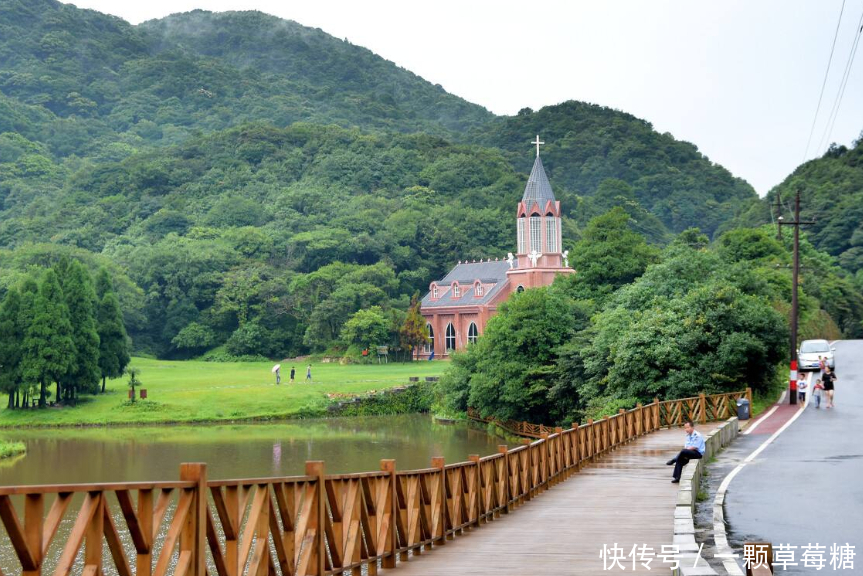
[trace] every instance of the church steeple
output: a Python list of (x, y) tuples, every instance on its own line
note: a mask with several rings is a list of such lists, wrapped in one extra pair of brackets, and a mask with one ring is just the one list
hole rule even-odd
[(532, 142), (536, 147), (536, 158), (522, 197), (517, 209), (517, 253), (519, 257), (519, 268), (522, 269), (528, 265), (532, 268), (561, 268), (563, 264), (560, 203), (556, 199), (540, 158), (540, 145), (545, 144), (537, 138)]
[(540, 210), (544, 209), (546, 202), (551, 201), (553, 204), (556, 200), (539, 155), (537, 155), (530, 175), (523, 194), (522, 202), (527, 206), (531, 207), (535, 201), (539, 206)]

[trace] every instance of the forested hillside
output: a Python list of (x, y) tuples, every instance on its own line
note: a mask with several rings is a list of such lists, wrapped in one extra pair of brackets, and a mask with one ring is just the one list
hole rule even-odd
[(793, 216), (794, 193), (799, 190), (801, 194), (801, 215), (803, 220), (815, 220), (814, 224), (804, 227), (804, 234), (818, 249), (836, 258), (836, 262), (851, 275), (856, 275), (857, 286), (863, 290), (863, 132), (860, 137), (850, 148), (834, 145), (820, 158), (809, 161), (799, 167), (778, 186), (771, 191), (764, 200), (751, 207), (735, 224), (749, 226), (771, 222), (771, 206), (775, 213), (776, 195), (780, 195), (784, 217), (790, 220)]
[[(132, 26), (120, 19), (49, 0), (0, 0), (0, 293), (66, 258), (81, 260), (92, 273), (103, 267), (110, 271), (136, 351), (184, 358), (210, 351), (215, 357), (276, 356), (348, 346), (344, 325), (362, 309), (397, 343), (410, 298), (458, 260), (502, 257), (515, 246), (514, 210), (533, 161), (529, 140), (537, 133), (544, 139), (543, 161), (564, 213), (564, 248), (573, 248), (594, 218), (617, 206), (629, 217), (625, 226), (664, 247), (679, 232), (695, 225), (711, 237), (735, 218), (758, 221), (758, 215), (738, 213), (759, 203), (752, 187), (700, 154), (695, 146), (656, 132), (648, 122), (609, 108), (574, 101), (500, 118), (367, 51), (315, 29), (255, 12), (190, 12)], [(846, 282), (837, 280), (841, 295), (830, 314), (853, 332), (860, 315)]]

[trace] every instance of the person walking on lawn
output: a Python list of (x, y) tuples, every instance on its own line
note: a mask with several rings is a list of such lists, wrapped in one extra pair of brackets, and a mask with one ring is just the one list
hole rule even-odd
[(683, 466), (693, 459), (701, 459), (705, 451), (705, 441), (702, 435), (696, 431), (693, 422), (690, 420), (685, 422), (684, 429), (686, 436), (683, 449), (679, 452), (677, 456), (668, 461), (666, 465), (675, 465), (674, 469), (672, 483), (679, 483)]

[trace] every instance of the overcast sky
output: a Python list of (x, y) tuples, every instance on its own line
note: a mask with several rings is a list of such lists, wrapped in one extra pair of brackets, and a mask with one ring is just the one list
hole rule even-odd
[[(75, 5), (117, 15), (133, 23), (197, 8), (215, 11), (256, 9), (310, 26), (365, 47), (457, 95), (497, 113), (510, 115), (525, 107), (538, 108), (571, 99), (587, 101), (626, 111), (653, 123), (655, 129), (695, 143), (704, 154), (747, 180), (763, 195), (803, 161), (843, 0), (771, 0), (675, 1), (601, 0), (583, 1), (439, 0), (424, 3), (403, 1), (151, 0), (142, 3), (123, 0), (76, 0)], [(807, 158), (822, 154), (829, 142), (821, 142), (863, 12), (863, 0), (845, 0), (844, 12), (821, 108)], [(859, 48), (829, 141), (849, 145), (863, 131), (863, 50)]]

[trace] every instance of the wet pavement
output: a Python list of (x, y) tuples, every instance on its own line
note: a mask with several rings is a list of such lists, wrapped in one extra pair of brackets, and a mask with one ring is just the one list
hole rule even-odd
[[(743, 542), (762, 541), (772, 542), (774, 550), (781, 544), (798, 547), (791, 550), (797, 566), (777, 567), (775, 573), (793, 575), (818, 573), (843, 574), (863, 573), (863, 557), (852, 558), (854, 568), (831, 562), (831, 546), (853, 545), (855, 555), (863, 554), (863, 341), (836, 342), (837, 383), (834, 409), (826, 409), (824, 400), (819, 410), (811, 403), (797, 419), (754, 459), (745, 466), (729, 484), (724, 514), (729, 526), (728, 539), (735, 552), (742, 552)], [(783, 405), (748, 435), (743, 435), (708, 466), (708, 480), (703, 486), (711, 497), (700, 504), (696, 520), (706, 541), (704, 557), (715, 566), (712, 548), (712, 503), (715, 492), (724, 477), (793, 416), (797, 409)], [(825, 563), (821, 571), (803, 564), (803, 546), (814, 545), (826, 546), (823, 552)]]

